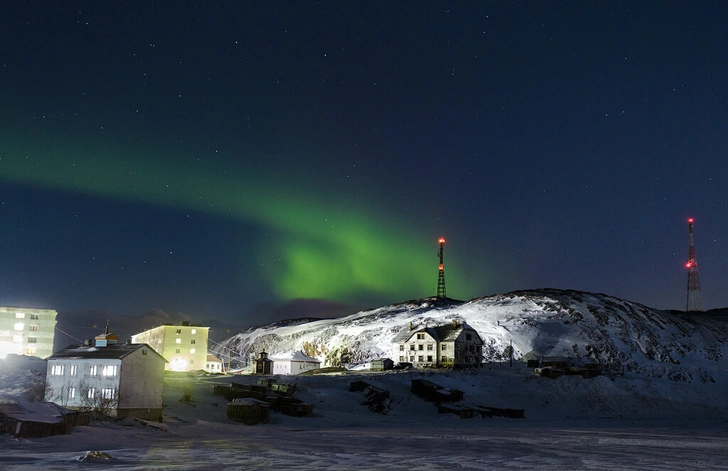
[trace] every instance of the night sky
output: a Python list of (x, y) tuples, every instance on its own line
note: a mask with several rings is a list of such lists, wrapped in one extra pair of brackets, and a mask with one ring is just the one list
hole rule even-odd
[(695, 243), (705, 309), (728, 306), (728, 163), (728, 43), (723, 2), (452, 2), (391, 1), (333, 2), (103, 2), (9, 1), (0, 10), (0, 304), (57, 309), (60, 329), (74, 337), (102, 329), (106, 320), (126, 335), (166, 322), (185, 320), (210, 325), (217, 339), (248, 326), (302, 316), (329, 317), (436, 294), (438, 238), (444, 236), (447, 295), (460, 300), (523, 289), (548, 287), (600, 292), (663, 309), (686, 309), (688, 217), (695, 217)]

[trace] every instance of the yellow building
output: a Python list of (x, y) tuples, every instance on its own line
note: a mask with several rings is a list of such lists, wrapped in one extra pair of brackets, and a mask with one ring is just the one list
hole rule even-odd
[(0, 307), (0, 358), (4, 358), (7, 354), (30, 355), (44, 359), (50, 356), (53, 352), (54, 337), (56, 322), (57, 311), (46, 309), (33, 309), (14, 307)]
[(169, 324), (161, 326), (133, 335), (131, 340), (133, 344), (146, 343), (169, 362), (165, 366), (165, 370), (182, 371), (204, 370), (206, 366), (209, 327), (205, 327), (198, 325), (191, 325), (187, 322), (183, 322), (177, 326)]

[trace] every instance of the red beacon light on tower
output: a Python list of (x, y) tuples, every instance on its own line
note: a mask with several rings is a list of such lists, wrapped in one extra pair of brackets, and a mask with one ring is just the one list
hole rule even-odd
[(443, 236), (438, 239), (439, 246), (439, 250), (438, 255), (439, 259), (438, 274), (437, 297), (442, 299), (446, 298), (446, 293), (444, 273), (444, 264), (443, 255), (445, 239)]

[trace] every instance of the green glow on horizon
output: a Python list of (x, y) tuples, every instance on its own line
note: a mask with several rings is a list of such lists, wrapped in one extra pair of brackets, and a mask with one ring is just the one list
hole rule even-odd
[[(297, 182), (283, 181), (278, 174), (272, 177), (257, 169), (254, 174), (246, 168), (226, 168), (210, 166), (188, 157), (171, 159), (156, 155), (146, 159), (135, 150), (111, 149), (99, 145), (83, 147), (70, 141), (29, 143), (18, 137), (5, 134), (0, 137), (0, 180), (22, 185), (194, 211), (251, 223), (265, 227), (271, 234), (258, 256), (271, 262), (261, 268), (259, 275), (268, 281), (281, 298), (320, 298), (344, 301), (366, 294), (392, 297), (392, 301), (401, 301), (403, 297), (423, 297), (433, 295), (437, 279), (436, 241), (439, 234), (424, 234), (406, 221), (398, 228), (387, 220), (386, 211), (369, 209), (370, 202), (353, 201), (354, 195), (344, 195), (322, 188), (312, 193), (308, 187), (294, 189)], [(462, 286), (462, 292), (475, 292), (471, 286)]]

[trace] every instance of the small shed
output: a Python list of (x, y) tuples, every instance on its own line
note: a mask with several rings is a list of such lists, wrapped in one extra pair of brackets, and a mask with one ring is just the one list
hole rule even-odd
[(208, 353), (207, 356), (205, 366), (205, 371), (209, 373), (223, 373), (223, 364), (220, 359), (213, 355)]
[(370, 370), (375, 371), (379, 371), (392, 370), (394, 366), (393, 360), (386, 358), (379, 358), (371, 361), (370, 364)]
[(268, 421), (270, 407), (269, 403), (261, 400), (250, 398), (237, 398), (227, 405), (227, 417), (232, 420), (243, 423), (247, 425), (254, 425), (260, 423), (264, 423)]
[(72, 411), (53, 403), (43, 402), (28, 402), (26, 403), (12, 403), (0, 404), (0, 433), (9, 433), (19, 438), (37, 438), (70, 433), (73, 427), (79, 425), (90, 425), (91, 412), (84, 412)]

